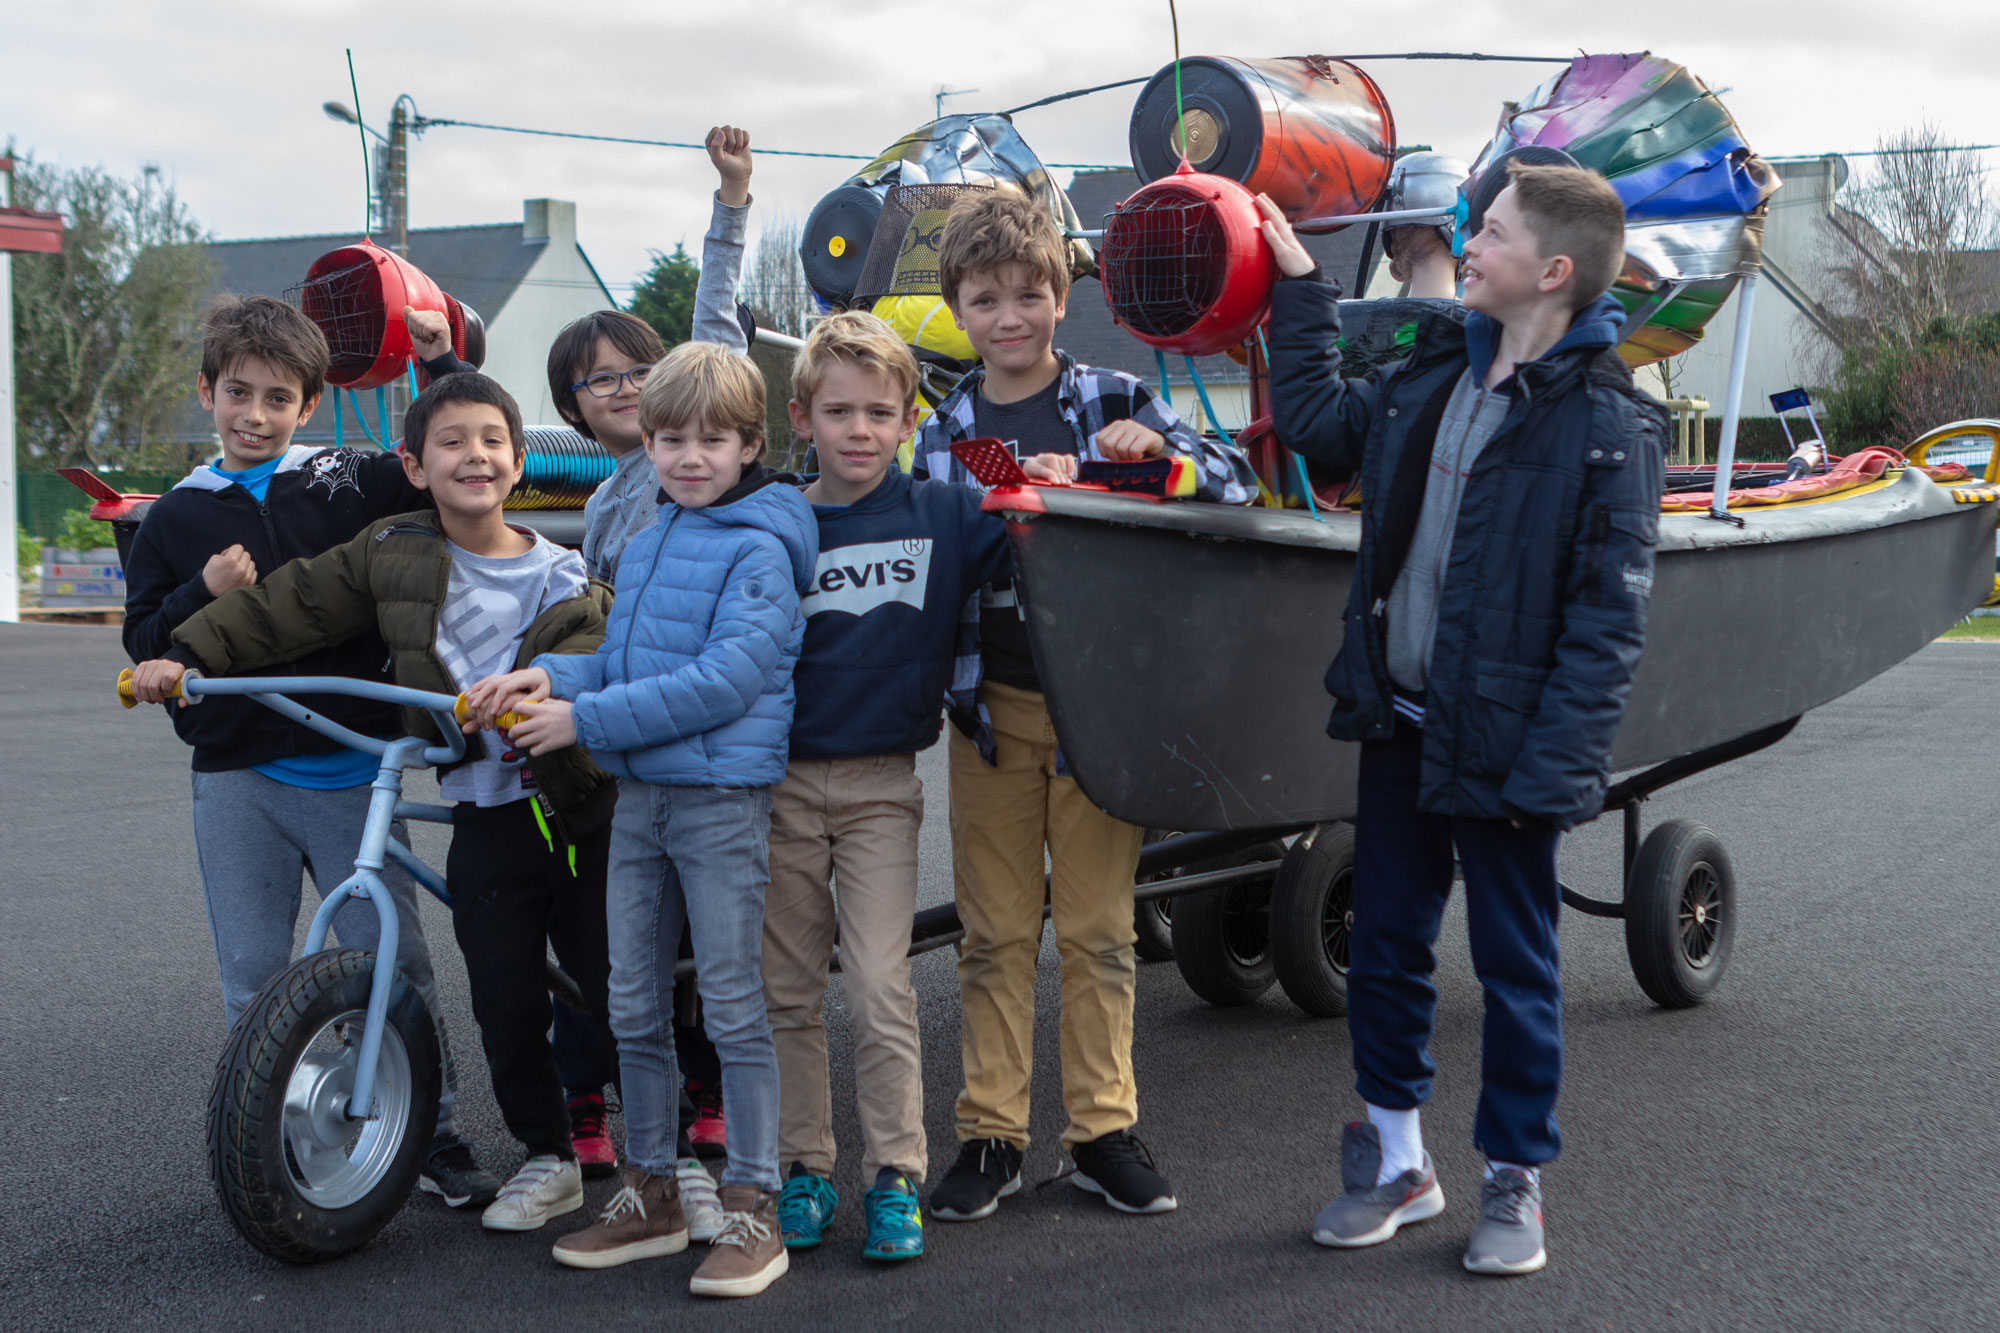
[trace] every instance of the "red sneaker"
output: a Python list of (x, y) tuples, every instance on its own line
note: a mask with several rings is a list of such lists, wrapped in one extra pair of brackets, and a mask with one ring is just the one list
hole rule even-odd
[(699, 1157), (721, 1157), (726, 1155), (725, 1121), (719, 1084), (706, 1084), (689, 1079), (687, 1091), (696, 1108), (696, 1117), (688, 1132), (689, 1141)]
[(571, 1126), (572, 1143), (582, 1175), (587, 1178), (602, 1178), (612, 1176), (618, 1167), (616, 1150), (605, 1127), (605, 1101), (600, 1092), (571, 1092), (566, 1102)]

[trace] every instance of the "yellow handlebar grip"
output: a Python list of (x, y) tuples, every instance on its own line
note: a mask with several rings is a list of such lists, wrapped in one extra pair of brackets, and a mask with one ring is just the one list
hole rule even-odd
[[(506, 731), (526, 720), (527, 714), (523, 712), (510, 711), (499, 716), (495, 721), (494, 726), (497, 730)], [(470, 713), (467, 697), (462, 693), (455, 701), (453, 711), (455, 718), (463, 724), (469, 717)]]
[[(139, 702), (133, 689), (133, 669), (128, 667), (121, 670), (117, 682), (117, 692), (121, 706), (128, 710), (137, 706)], [(167, 694), (167, 698), (178, 698), (182, 696), (182, 686), (177, 682)]]

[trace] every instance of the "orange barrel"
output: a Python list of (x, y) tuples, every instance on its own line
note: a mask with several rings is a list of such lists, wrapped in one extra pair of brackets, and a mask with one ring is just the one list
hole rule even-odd
[(1373, 207), (1386, 187), (1395, 156), (1396, 136), (1390, 108), (1376, 83), (1358, 67), (1326, 56), (1268, 58), (1196, 57), (1180, 61), (1180, 111), (1177, 115), (1175, 69), (1171, 63), (1149, 80), (1135, 103), (1129, 130), (1130, 156), (1142, 183), (1170, 175), (1181, 159), (1180, 115), (1186, 116), (1187, 160), (1199, 172), (1227, 177), (1272, 198), (1291, 220), (1362, 213)]

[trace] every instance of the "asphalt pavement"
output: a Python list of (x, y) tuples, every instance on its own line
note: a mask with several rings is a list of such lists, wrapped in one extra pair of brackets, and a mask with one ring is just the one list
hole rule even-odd
[[(1144, 1137), (1178, 1191), (1180, 1211), (1148, 1219), (1119, 1216), (1066, 1183), (1024, 1189), (987, 1222), (929, 1225), (926, 1257), (888, 1271), (860, 1260), (858, 1152), (848, 1041), (837, 997), (830, 998), (842, 1200), (831, 1240), (758, 1299), (700, 1304), (685, 1291), (694, 1255), (589, 1274), (556, 1267), (546, 1247), (585, 1212), (536, 1235), (498, 1236), (420, 1196), (362, 1253), (310, 1268), (286, 1268), (251, 1251), (226, 1222), (207, 1178), (203, 1139), (208, 1085), (225, 1030), (189, 825), (186, 753), (157, 711), (119, 711), (110, 684), (123, 659), (116, 629), (0, 625), (0, 1199), (0, 1329), (603, 1329), (686, 1327), (1589, 1329), (1967, 1329), (2000, 1324), (2000, 987), (2000, 914), (1994, 880), (1996, 645), (1944, 642), (1809, 718), (1779, 746), (1661, 793), (1646, 818), (1700, 818), (1721, 834), (1735, 862), (1742, 913), (1730, 975), (1706, 1007), (1657, 1010), (1633, 983), (1619, 923), (1566, 914), (1563, 935), (1568, 1070), (1560, 1113), (1567, 1151), (1545, 1174), (1550, 1266), (1525, 1280), (1476, 1279), (1457, 1264), (1476, 1206), (1479, 1158), (1468, 1139), (1477, 1079), (1480, 1002), (1456, 909), (1440, 946), (1437, 1091), (1424, 1120), (1450, 1204), (1442, 1216), (1368, 1252), (1336, 1253), (1311, 1244), (1307, 1227), (1337, 1185), (1338, 1125), (1357, 1112), (1344, 1022), (1306, 1018), (1275, 990), (1254, 1006), (1216, 1010), (1193, 996), (1170, 963), (1141, 966), (1135, 1047)], [(960, 1073), (956, 982), (948, 949), (917, 960), (933, 1180), (954, 1158), (950, 1112)], [(461, 1107), (489, 1165), (504, 1174), (519, 1160), (494, 1111), (447, 916), (434, 902), (425, 914), (462, 1066)], [(1031, 1183), (1059, 1170), (1055, 950), (1046, 939), (1040, 965)], [(942, 756), (922, 760), (930, 805), (923, 847), (924, 903), (950, 900)], [(1569, 839), (1563, 877), (1584, 890), (1616, 896), (1618, 832), (1609, 824)], [(441, 865), (442, 830), (428, 829), (418, 849)]]

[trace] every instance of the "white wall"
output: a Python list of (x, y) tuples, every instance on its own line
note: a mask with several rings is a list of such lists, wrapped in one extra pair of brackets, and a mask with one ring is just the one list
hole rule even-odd
[[(1844, 159), (1829, 157), (1773, 164), (1784, 182), (1770, 202), (1764, 238), (1765, 259), (1815, 297), (1823, 294), (1822, 271), (1826, 261), (1827, 223), (1834, 193), (1847, 171)], [(1811, 323), (1766, 275), (1760, 282), (1753, 302), (1750, 347), (1742, 406), (1743, 416), (1772, 416), (1768, 395), (1815, 382), (1819, 370), (1817, 336)], [(1740, 287), (1707, 325), (1703, 341), (1672, 362), (1677, 395), (1706, 397), (1716, 418), (1724, 411), (1731, 344), (1740, 296)]]
[(617, 304), (585, 260), (576, 243), (576, 205), (569, 201), (540, 199), (524, 201), (525, 241), (543, 249), (532, 269), (499, 311), (488, 316), (488, 356), (483, 371), (501, 382), (519, 402), (526, 424), (562, 424), (551, 400), (546, 373), (548, 349), (556, 333), (573, 319)]

